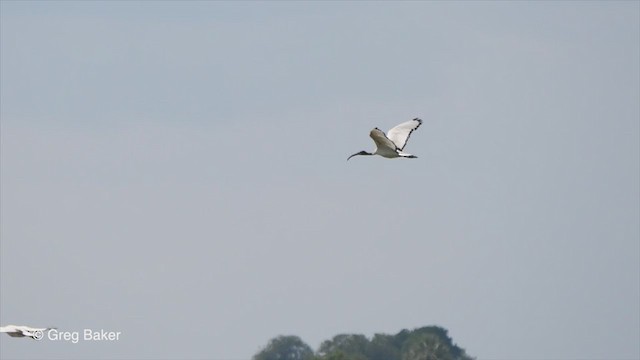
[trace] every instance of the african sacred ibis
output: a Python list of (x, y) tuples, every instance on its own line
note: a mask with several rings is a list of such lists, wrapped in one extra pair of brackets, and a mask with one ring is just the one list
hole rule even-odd
[(418, 118), (414, 118), (413, 120), (402, 123), (390, 129), (386, 134), (377, 127), (370, 131), (370, 135), (377, 147), (375, 151), (371, 153), (365, 151), (361, 151), (348, 157), (347, 161), (352, 157), (358, 155), (379, 155), (388, 158), (396, 158), (400, 157), (407, 158), (417, 158), (417, 156), (402, 152), (412, 132), (418, 128), (422, 124), (422, 120)]
[(29, 337), (33, 339), (39, 340), (43, 338), (45, 332), (54, 328), (35, 328), (27, 326), (13, 325), (9, 325), (5, 326), (0, 326), (0, 333), (6, 333), (12, 337)]

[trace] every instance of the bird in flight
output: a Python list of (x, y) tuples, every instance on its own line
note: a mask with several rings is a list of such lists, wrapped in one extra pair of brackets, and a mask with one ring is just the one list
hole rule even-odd
[(412, 132), (418, 128), (422, 124), (422, 120), (418, 118), (414, 118), (413, 120), (402, 123), (390, 129), (386, 134), (377, 127), (370, 131), (370, 136), (376, 144), (376, 149), (372, 154), (363, 150), (348, 157), (347, 161), (351, 158), (357, 155), (379, 155), (386, 158), (396, 158), (400, 157), (407, 158), (417, 158), (417, 156), (402, 152)]
[(49, 330), (53, 329), (55, 328), (35, 328), (27, 326), (15, 325), (8, 325), (6, 326), (0, 326), (0, 333), (6, 333), (12, 337), (29, 337), (38, 340), (42, 339), (44, 333)]

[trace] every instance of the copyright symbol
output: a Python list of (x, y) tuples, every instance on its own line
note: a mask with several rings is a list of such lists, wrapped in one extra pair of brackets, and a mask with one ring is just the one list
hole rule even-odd
[(41, 330), (35, 330), (33, 333), (33, 339), (38, 340), (39, 340), (43, 339), (44, 335), (44, 332)]

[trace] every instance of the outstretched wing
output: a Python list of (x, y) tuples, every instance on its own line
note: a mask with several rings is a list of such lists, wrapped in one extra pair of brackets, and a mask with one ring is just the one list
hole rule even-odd
[(386, 148), (390, 150), (394, 151), (398, 148), (397, 147), (394, 142), (389, 139), (384, 133), (384, 132), (377, 128), (375, 128), (370, 132), (370, 136), (374, 141), (378, 149), (381, 149)]
[(399, 150), (403, 150), (412, 132), (416, 130), (422, 123), (422, 120), (418, 118), (414, 118), (413, 120), (406, 122), (400, 124), (389, 130), (387, 134), (388, 139), (392, 141)]

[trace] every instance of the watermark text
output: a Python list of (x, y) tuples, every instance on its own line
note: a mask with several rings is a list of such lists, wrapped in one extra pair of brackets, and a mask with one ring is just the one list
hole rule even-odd
[(81, 341), (117, 341), (121, 339), (122, 335), (122, 331), (109, 331), (102, 329), (97, 330), (84, 328), (83, 331), (61, 331), (57, 329), (51, 329), (46, 332), (46, 334), (40, 334), (43, 336), (34, 337), (36, 340), (40, 340), (45, 337), (51, 341), (61, 341), (70, 342), (76, 344)]

